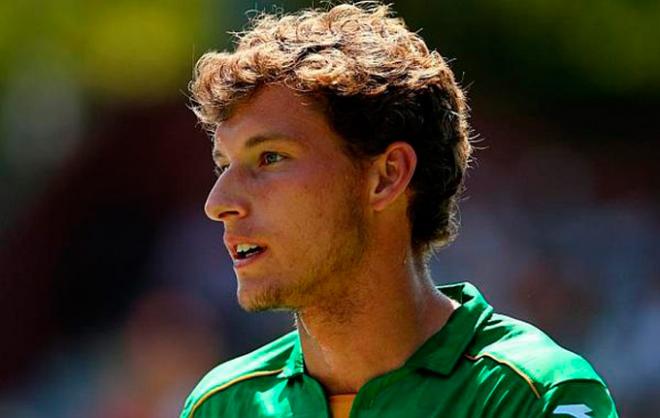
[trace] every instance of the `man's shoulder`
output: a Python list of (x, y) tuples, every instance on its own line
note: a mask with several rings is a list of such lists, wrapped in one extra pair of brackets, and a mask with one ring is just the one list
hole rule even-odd
[(204, 394), (218, 387), (230, 384), (238, 379), (242, 380), (253, 376), (257, 376), (267, 373), (281, 372), (285, 364), (289, 357), (297, 339), (297, 332), (293, 331), (251, 352), (218, 365), (205, 375), (193, 391), (193, 394)]
[(284, 369), (298, 338), (297, 331), (293, 331), (249, 353), (218, 365), (205, 375), (192, 391), (185, 404), (182, 417), (192, 416), (195, 409), (211, 398), (217, 398), (217, 394), (243, 383), (267, 376), (275, 376), (281, 373)]
[(587, 360), (581, 356), (561, 346), (551, 339), (547, 334), (530, 324), (501, 314), (493, 314), (476, 335), (466, 354), (468, 359), (494, 371), (498, 371), (511, 375), (516, 375), (524, 380), (537, 397), (541, 397), (556, 386), (566, 382), (587, 381), (604, 386), (606, 385)]

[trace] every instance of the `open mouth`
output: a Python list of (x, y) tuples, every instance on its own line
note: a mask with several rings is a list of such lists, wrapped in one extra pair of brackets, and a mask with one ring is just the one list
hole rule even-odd
[(254, 244), (239, 244), (235, 246), (235, 251), (236, 259), (241, 260), (247, 259), (255, 256), (263, 252), (266, 249)]

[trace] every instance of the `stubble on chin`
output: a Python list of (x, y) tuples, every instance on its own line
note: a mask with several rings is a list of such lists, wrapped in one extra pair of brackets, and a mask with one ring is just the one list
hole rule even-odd
[(251, 312), (276, 311), (298, 311), (308, 303), (318, 291), (318, 284), (320, 276), (319, 272), (314, 270), (306, 273), (297, 278), (290, 277), (282, 283), (269, 283), (259, 287), (248, 292), (241, 289), (240, 284), (237, 294), (239, 304), (244, 311)]
[[(298, 271), (295, 277), (289, 277), (285, 280), (268, 283), (243, 295), (239, 284), (238, 295), (239, 305), (247, 312), (257, 312), (279, 310), (299, 312), (310, 307), (333, 310), (337, 317), (346, 308), (345, 304), (350, 303), (348, 296), (349, 291), (348, 287), (359, 286), (350, 279), (363, 260), (366, 244), (369, 239), (364, 217), (361, 211), (360, 196), (353, 192), (358, 188), (354, 185), (346, 191), (344, 204), (338, 205), (342, 213), (327, 227), (332, 231), (337, 231), (335, 238), (318, 259), (300, 263), (293, 263), (300, 266), (307, 265), (306, 271)], [(338, 239), (342, 234), (345, 239)]]
[(277, 286), (268, 286), (259, 289), (251, 294), (245, 294), (240, 290), (240, 284), (237, 293), (238, 302), (242, 309), (248, 312), (259, 312), (277, 310), (286, 310), (283, 301), (282, 289)]
[(286, 280), (273, 282), (249, 289), (242, 289), (240, 284), (237, 292), (238, 302), (242, 309), (248, 312), (278, 311), (288, 311), (299, 312), (311, 307), (334, 310), (341, 310), (341, 306), (349, 302), (349, 287), (360, 286), (350, 280), (355, 269), (362, 259), (364, 249), (362, 245), (364, 237), (361, 226), (353, 225), (352, 245), (348, 245), (344, 242), (329, 250), (321, 261), (317, 260), (307, 271), (303, 272), (297, 277), (290, 277)]

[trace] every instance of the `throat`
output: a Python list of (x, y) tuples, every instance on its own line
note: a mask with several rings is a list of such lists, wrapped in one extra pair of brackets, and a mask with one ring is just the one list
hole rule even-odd
[(394, 349), (380, 340), (367, 335), (360, 336), (359, 328), (334, 329), (330, 330), (325, 329), (317, 333), (318, 328), (309, 326), (305, 320), (304, 316), (298, 316), (297, 322), (307, 371), (323, 385), (329, 395), (355, 393), (367, 382), (377, 376), (400, 367), (407, 360), (406, 352)]
[(411, 305), (409, 309), (399, 306), (394, 309), (379, 309), (371, 306), (366, 314), (354, 316), (345, 324), (330, 321), (326, 316), (320, 317), (308, 311), (296, 314), (296, 321), (300, 336), (306, 366), (309, 374), (318, 379), (330, 394), (339, 394), (356, 392), (367, 382), (375, 377), (401, 367), (424, 342), (442, 328), (456, 307), (455, 303), (445, 296), (436, 295), (425, 303)]

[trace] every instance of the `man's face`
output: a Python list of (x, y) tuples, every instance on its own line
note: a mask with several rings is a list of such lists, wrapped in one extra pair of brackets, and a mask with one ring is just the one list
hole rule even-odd
[(341, 296), (350, 284), (351, 275), (359, 268), (368, 238), (365, 214), (365, 196), (362, 170), (357, 169), (341, 148), (341, 139), (331, 130), (324, 115), (311, 105), (311, 101), (282, 86), (269, 86), (263, 88), (249, 101), (237, 107), (232, 116), (217, 127), (214, 143), (214, 161), (223, 171), (209, 194), (204, 210), (211, 219), (223, 221), (225, 227), (224, 242), (232, 257), (238, 282), (237, 292), (240, 305), (246, 310), (285, 309), (299, 310)]

